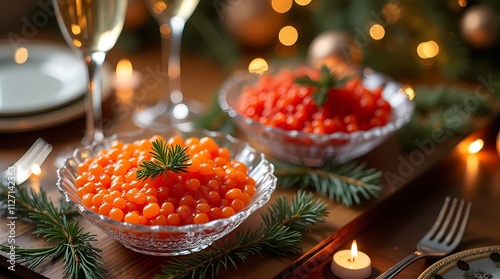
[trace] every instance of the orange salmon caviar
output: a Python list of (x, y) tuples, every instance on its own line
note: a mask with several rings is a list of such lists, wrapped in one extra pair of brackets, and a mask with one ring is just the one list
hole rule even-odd
[[(130, 143), (114, 141), (109, 150), (101, 150), (93, 157), (89, 157), (77, 167), (78, 175), (75, 180), (75, 184), (83, 205), (93, 211), (117, 221), (122, 221), (133, 224), (154, 225), (171, 225), (176, 226), (190, 224), (201, 224), (217, 219), (230, 217), (240, 211), (248, 205), (255, 192), (255, 181), (247, 175), (248, 169), (246, 165), (231, 158), (229, 149), (218, 146), (212, 137), (197, 138), (193, 137), (184, 140), (177, 135), (169, 139), (164, 139), (160, 136), (155, 136), (148, 139), (140, 140)], [(175, 173), (170, 170), (154, 179), (148, 178), (141, 180), (136, 177), (136, 171), (144, 160), (151, 160), (152, 156), (151, 152), (152, 144), (156, 140), (162, 140), (170, 145), (179, 144), (182, 148), (187, 147), (185, 151), (189, 156), (187, 172)]]

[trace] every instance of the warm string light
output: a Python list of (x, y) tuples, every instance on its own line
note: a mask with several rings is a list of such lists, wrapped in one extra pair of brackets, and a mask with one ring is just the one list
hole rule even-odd
[(295, 4), (296, 3), (301, 6), (306, 6), (312, 2), (312, 0), (295, 0)]
[(419, 57), (423, 59), (427, 59), (435, 57), (439, 52), (439, 46), (436, 42), (431, 40), (431, 41), (424, 42), (420, 43), (417, 47), (417, 53)]
[(262, 74), (268, 70), (268, 64), (266, 60), (262, 58), (255, 58), (249, 63), (248, 70), (251, 73), (259, 74), (260, 75)]
[(288, 12), (291, 8), (293, 3), (293, 0), (272, 0), (271, 3), (273, 10), (279, 13), (284, 13)]
[(14, 55), (14, 59), (17, 64), (22, 64), (26, 62), (28, 58), (28, 50), (24, 47), (20, 47), (15, 51)]
[[(283, 56), (291, 56), (296, 54), (297, 50), (295, 44), (297, 43), (299, 34), (297, 29), (292, 26), (284, 26), (280, 31), (278, 35), (278, 44), (276, 44), (275, 51), (278, 55)], [(270, 4), (272, 8), (275, 12), (284, 14), (290, 11), (292, 7), (294, 2), (300, 6), (306, 6), (310, 4), (313, 0), (271, 0)]]
[(286, 26), (282, 28), (279, 33), (279, 42), (286, 46), (290, 46), (294, 45), (297, 41), (298, 37), (298, 33), (297, 29), (292, 26)]
[(374, 24), (370, 27), (369, 32), (370, 36), (375, 40), (381, 40), (385, 35), (385, 30), (383, 26), (379, 24)]
[(404, 93), (408, 96), (409, 100), (413, 100), (415, 96), (415, 92), (413, 88), (411, 86), (407, 85), (402, 88), (402, 89)]

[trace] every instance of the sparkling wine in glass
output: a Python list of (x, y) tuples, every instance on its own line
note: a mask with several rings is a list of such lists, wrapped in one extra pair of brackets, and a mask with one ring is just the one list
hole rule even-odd
[(180, 57), (182, 36), (185, 24), (197, 7), (199, 0), (145, 0), (148, 9), (159, 25), (162, 41), (162, 50), (163, 64), (168, 57), (167, 71), (168, 77), (168, 90), (163, 94), (155, 105), (149, 107), (138, 109), (133, 115), (133, 120), (139, 127), (146, 128), (166, 128), (174, 126), (179, 127), (189, 127), (192, 123), (200, 114), (203, 110), (203, 106), (192, 100), (185, 100), (181, 88), (180, 75), (181, 71), (180, 66)]
[(92, 142), (103, 138), (102, 117), (102, 92), (101, 75), (102, 69), (107, 53), (115, 44), (122, 31), (128, 3), (128, 0), (52, 0), (54, 7), (57, 20), (64, 38), (68, 45), (78, 52), (82, 54), (88, 69), (89, 78), (88, 85), (88, 93), (86, 96), (86, 129), (83, 144)]

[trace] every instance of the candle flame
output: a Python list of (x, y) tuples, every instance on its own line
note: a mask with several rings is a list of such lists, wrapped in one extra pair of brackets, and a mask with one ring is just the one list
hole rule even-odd
[(350, 256), (350, 260), (351, 262), (355, 261), (358, 255), (358, 253), (357, 244), (355, 240), (353, 240), (351, 248)]
[(469, 144), (468, 149), (467, 147), (467, 152), (470, 154), (475, 154), (479, 152), (483, 147), (484, 145), (484, 141), (481, 139), (476, 139), (476, 140)]
[(36, 176), (39, 176), (41, 173), (41, 167), (37, 164), (33, 164), (31, 167), (32, 174)]
[(117, 63), (116, 72), (116, 77), (118, 82), (127, 82), (131, 80), (132, 79), (133, 69), (131, 61), (127, 59), (122, 59)]

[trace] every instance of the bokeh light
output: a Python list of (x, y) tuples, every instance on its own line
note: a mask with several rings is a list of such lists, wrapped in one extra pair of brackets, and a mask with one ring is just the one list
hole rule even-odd
[(415, 96), (415, 92), (413, 88), (414, 87), (412, 87), (408, 85), (404, 86), (403, 89), (404, 93), (408, 96), (409, 100), (413, 100)]
[(28, 58), (28, 51), (26, 48), (22, 47), (21, 47), (17, 49), (14, 54), (14, 59), (17, 64), (22, 64), (26, 62)]
[(268, 70), (268, 64), (266, 60), (262, 58), (255, 58), (249, 63), (248, 70), (251, 73), (262, 74)]
[(313, 1), (311, 0), (295, 0), (295, 4), (296, 3), (301, 6), (305, 6), (311, 3)]
[(483, 147), (484, 145), (484, 141), (481, 139), (476, 139), (476, 140), (469, 144), (468, 149), (467, 147), (467, 152), (470, 154), (475, 154), (479, 152)]
[(383, 26), (379, 24), (374, 24), (370, 27), (369, 32), (371, 37), (375, 40), (381, 40), (385, 35), (385, 30)]
[(298, 33), (297, 29), (292, 26), (286, 26), (282, 28), (279, 33), (279, 40), (283, 45), (288, 46), (294, 45), (297, 41), (298, 37)]
[(417, 53), (420, 58), (425, 59), (432, 58), (436, 56), (439, 52), (439, 46), (436, 42), (431, 40), (431, 41), (424, 42), (420, 43), (417, 47)]
[(279, 13), (284, 13), (288, 12), (291, 8), (293, 3), (293, 0), (272, 0), (271, 3), (272, 9)]

